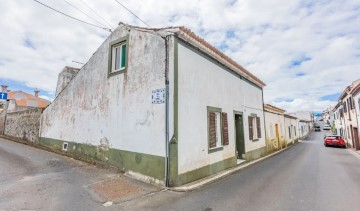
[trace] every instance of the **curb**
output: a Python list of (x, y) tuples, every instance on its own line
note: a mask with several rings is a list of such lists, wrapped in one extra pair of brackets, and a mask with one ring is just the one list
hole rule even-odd
[(349, 153), (353, 155), (357, 158), (360, 159), (360, 154), (351, 149), (347, 148), (349, 149), (346, 149)]
[(189, 192), (200, 188), (208, 184), (212, 183), (221, 179), (225, 177), (233, 174), (252, 165), (257, 163), (274, 156), (284, 151), (289, 149), (297, 144), (302, 142), (302, 140), (299, 140), (299, 141), (291, 145), (290, 146), (280, 150), (272, 153), (256, 160), (244, 163), (229, 169), (223, 171), (217, 174), (213, 175), (207, 177), (183, 186), (168, 188), (166, 189), (168, 190), (176, 192)]

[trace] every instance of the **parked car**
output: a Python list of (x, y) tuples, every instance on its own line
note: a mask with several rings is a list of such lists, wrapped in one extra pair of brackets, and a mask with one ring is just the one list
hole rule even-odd
[(329, 135), (324, 137), (324, 143), (325, 147), (330, 146), (335, 146), (339, 147), (346, 148), (346, 143), (342, 137), (337, 135)]
[(315, 125), (315, 131), (321, 131), (321, 129), (319, 125)]
[(331, 129), (330, 125), (326, 124), (324, 125), (323, 126), (323, 130), (330, 130)]

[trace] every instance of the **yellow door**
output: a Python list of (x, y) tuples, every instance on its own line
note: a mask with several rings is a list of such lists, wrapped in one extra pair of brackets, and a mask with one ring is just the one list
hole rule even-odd
[(281, 143), (280, 142), (280, 138), (279, 133), (278, 124), (275, 124), (275, 128), (276, 136), (278, 142), (278, 146), (279, 146), (282, 148), (281, 144), (280, 146)]

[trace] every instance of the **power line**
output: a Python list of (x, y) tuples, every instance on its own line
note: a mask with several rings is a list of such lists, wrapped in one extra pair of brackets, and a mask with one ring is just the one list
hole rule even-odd
[(104, 21), (111, 27), (109, 28), (114, 28), (109, 22), (100, 15), (93, 9), (87, 4), (82, 0), (78, 0), (81, 2), (89, 9), (93, 12), (95, 13), (93, 14), (95, 14)]
[(48, 8), (61, 14), (70, 18), (78, 21), (91, 26), (103, 29), (104, 30), (111, 32), (111, 29), (105, 28), (101, 26), (100, 26), (90, 23), (87, 22), (71, 16), (64, 13), (49, 6), (37, 0), (33, 0), (36, 2)]
[(152, 28), (150, 26), (139, 17), (125, 6), (117, 0), (114, 0), (124, 8), (138, 19), (144, 24), (150, 28)]
[(62, 0), (64, 1), (72, 7), (88, 17), (94, 21), (105, 27), (107, 27), (107, 26), (97, 20), (93, 18), (89, 15), (84, 12), (80, 9), (76, 7), (66, 0)]

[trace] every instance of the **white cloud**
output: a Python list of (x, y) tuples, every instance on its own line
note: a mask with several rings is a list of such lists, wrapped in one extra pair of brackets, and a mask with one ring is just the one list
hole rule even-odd
[[(229, 0), (210, 1), (190, 0), (176, 1), (154, 0), (135, 1), (121, 0), (125, 5), (152, 26), (160, 27), (176, 25), (183, 25), (198, 33), (264, 81), (268, 85), (265, 89), (265, 101), (282, 107), (290, 111), (301, 110), (313, 110), (320, 111), (335, 101), (320, 100), (323, 96), (339, 93), (354, 80), (359, 78), (360, 60), (360, 27), (360, 2), (355, 0), (346, 0), (342, 1), (330, 0), (309, 1), (263, 0), (254, 1), (248, 0), (237, 1)], [(106, 31), (88, 26), (56, 13), (32, 1), (1, 1), (0, 10), (1, 26), (0, 41), (0, 78), (21, 82), (31, 87), (36, 87), (47, 92), (54, 92), (58, 74), (65, 65), (78, 66), (72, 60), (86, 62), (108, 35)], [(93, 8), (114, 26), (121, 22), (140, 25), (143, 24), (114, 1), (83, 0)], [(65, 1), (41, 1), (73, 16), (97, 24), (86, 16), (70, 7)], [(98, 20), (103, 22), (78, 0), (68, 0), (70, 3), (88, 13)], [(292, 65), (297, 62), (302, 65)], [(308, 59), (301, 63), (304, 58)]]

